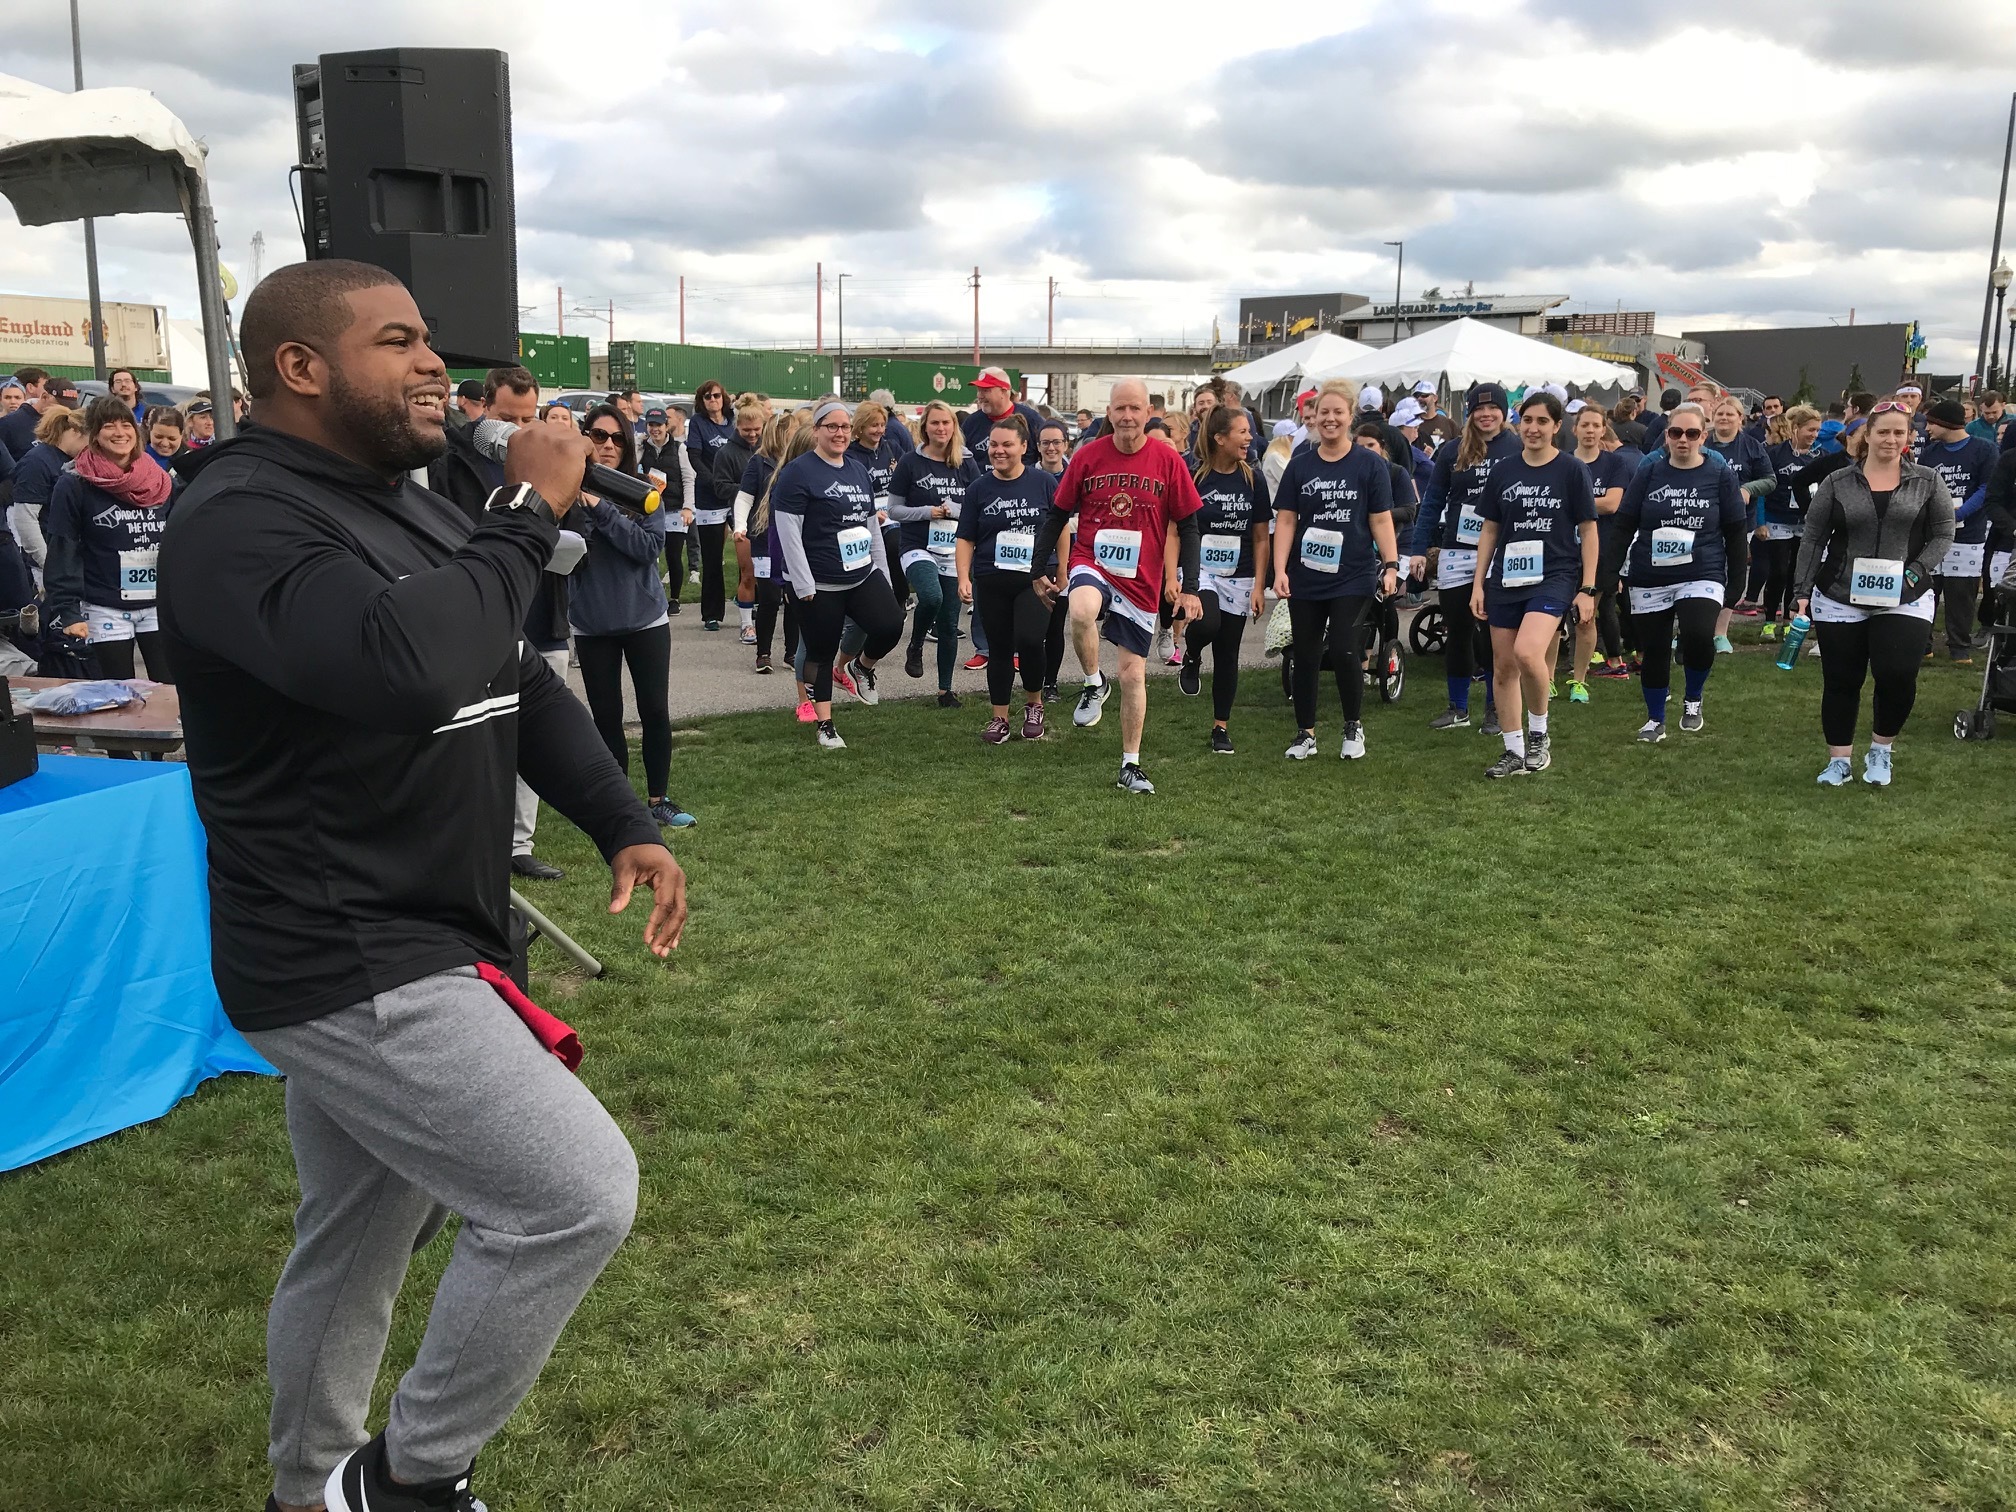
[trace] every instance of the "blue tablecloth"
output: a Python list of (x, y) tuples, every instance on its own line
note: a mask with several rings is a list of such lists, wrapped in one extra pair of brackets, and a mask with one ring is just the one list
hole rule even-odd
[(0, 1170), (13, 1169), (125, 1127), (159, 1117), (208, 1077), (229, 1071), (275, 1074), (228, 1023), (210, 975), (205, 838), (195, 812), (187, 770), (181, 764), (44, 756), (36, 776), (0, 790)]

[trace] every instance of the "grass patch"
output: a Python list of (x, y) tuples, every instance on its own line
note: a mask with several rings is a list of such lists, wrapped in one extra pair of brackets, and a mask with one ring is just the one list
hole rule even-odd
[[(1508, 784), (1481, 780), (1496, 741), (1427, 731), (1434, 679), (1368, 719), (1371, 759), (1343, 765), (1327, 693), (1319, 760), (1283, 762), (1293, 725), (1271, 676), (1249, 677), (1230, 761), (1207, 754), (1208, 705), (1155, 685), (1146, 753), (1155, 799), (1117, 794), (1117, 705), (1100, 729), (991, 751), (975, 739), (984, 709), (842, 708), (848, 752), (825, 755), (787, 715), (703, 720), (678, 748), (674, 790), (703, 823), (676, 839), (696, 900), (686, 947), (662, 970), (636, 944), (641, 918), (610, 919), (590, 849), (550, 815), (540, 847), (571, 874), (532, 895), (609, 962), (606, 980), (543, 979), (590, 1047), (583, 1073), (635, 1141), (645, 1176), (638, 1228), (577, 1315), (535, 1392), (483, 1460), (479, 1484), (494, 1508), (1604, 1508), (1998, 1508), (2016, 1505), (2016, 1243), (2011, 1233), (2010, 743), (1960, 745), (1947, 728), (1975, 681), (1929, 666), (1890, 792), (1818, 790), (1817, 662), (1783, 675), (1753, 650), (1717, 667), (1704, 734), (1638, 748), (1636, 687), (1599, 683), (1592, 707), (1556, 706), (1554, 771)], [(169, 1117), (0, 1181), (0, 1507), (249, 1509), (264, 1496), (263, 1310), (288, 1245), (293, 1182), (274, 1082), (214, 1082)], [(415, 1262), (380, 1390), (411, 1360), (445, 1242)]]

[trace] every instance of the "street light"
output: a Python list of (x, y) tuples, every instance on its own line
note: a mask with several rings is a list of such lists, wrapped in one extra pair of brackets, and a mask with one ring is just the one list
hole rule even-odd
[(1395, 294), (1393, 317), (1393, 341), (1396, 345), (1401, 339), (1399, 334), (1402, 275), (1404, 264), (1404, 241), (1385, 241), (1384, 245), (1396, 247), (1396, 271)]
[[(1990, 387), (2000, 387), (1998, 372), (2002, 358), (2001, 343), (2001, 328), (2005, 295), (2012, 282), (2016, 280), (2016, 270), (2012, 270), (2005, 256), (1998, 261), (1990, 276), (1990, 283), (1993, 290), (1996, 304), (1994, 347), (1988, 367)], [(2012, 343), (2011, 359), (2016, 362), (2016, 343)]]

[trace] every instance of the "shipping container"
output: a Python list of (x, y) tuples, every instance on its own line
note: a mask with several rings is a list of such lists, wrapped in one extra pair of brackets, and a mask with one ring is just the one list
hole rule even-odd
[[(939, 399), (958, 408), (976, 402), (972, 383), (983, 369), (969, 364), (937, 364), (901, 359), (868, 358), (858, 362), (850, 358), (846, 365), (849, 381), (859, 383), (858, 391), (851, 388), (844, 393), (848, 399), (864, 399), (875, 389), (888, 389), (900, 404), (920, 404)], [(1010, 381), (1018, 394), (1022, 391), (1023, 375), (1018, 370), (1007, 369)]]
[[(0, 293), (0, 369), (8, 372), (35, 365), (74, 379), (95, 375), (88, 301)], [(159, 306), (108, 302), (102, 304), (107, 368), (132, 368), (143, 381), (168, 382), (167, 312)]]

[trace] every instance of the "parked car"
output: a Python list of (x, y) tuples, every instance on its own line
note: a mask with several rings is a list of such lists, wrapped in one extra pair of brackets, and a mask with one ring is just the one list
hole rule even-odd
[[(196, 388), (143, 382), (139, 387), (143, 404), (149, 408), (165, 405), (179, 408), (185, 406), (200, 391)], [(76, 381), (80, 398), (86, 402), (109, 392), (108, 384), (97, 379)]]

